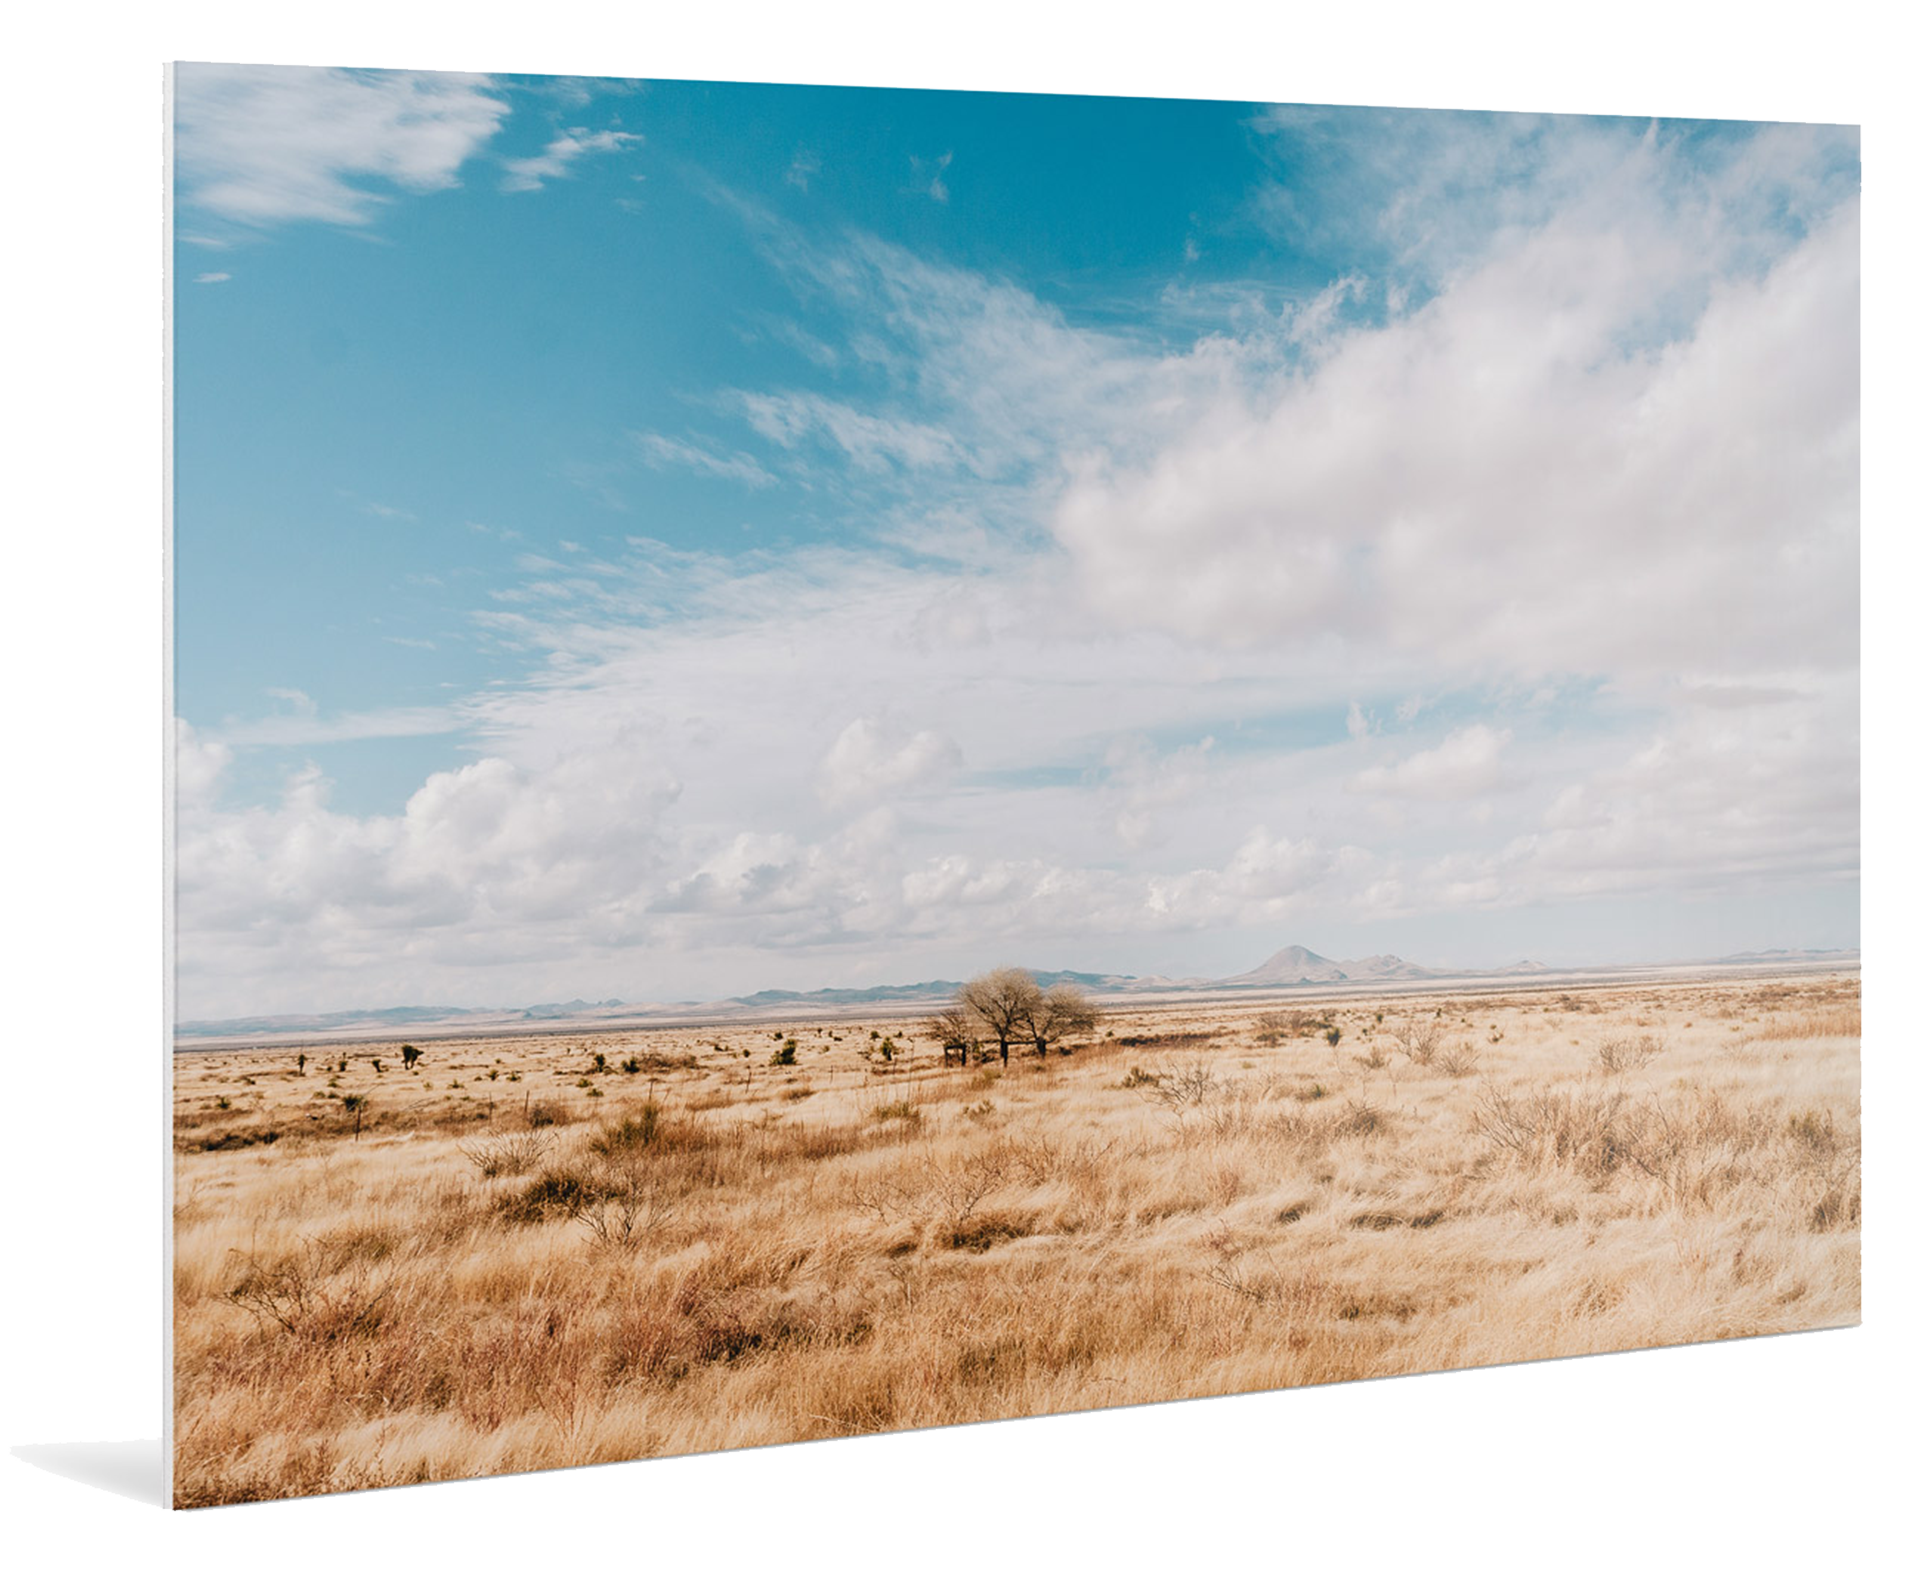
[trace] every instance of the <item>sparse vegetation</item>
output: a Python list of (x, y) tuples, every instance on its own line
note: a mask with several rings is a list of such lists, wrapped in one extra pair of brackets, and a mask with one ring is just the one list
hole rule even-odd
[(941, 1068), (939, 1040), (897, 1038), (893, 1068), (864, 1023), (808, 1036), (805, 1083), (766, 1070), (797, 1030), (659, 1031), (612, 1037), (584, 1092), (580, 1048), (530, 1036), (448, 1044), (439, 1088), (363, 1063), (345, 1095), (338, 1049), (313, 1049), (313, 1085), (283, 1053), (182, 1053), (176, 1087), (176, 1495), (199, 1504), (1260, 1388), (1847, 1323), (1859, 1315), (1858, 981), (1830, 977), (1766, 998), (1767, 982), (1583, 990), (1578, 998), (1394, 1002), (1383, 1024), (1370, 1003), (1251, 1015), (1103, 1010), (1104, 1037), (1003, 1068), (991, 1032), (960, 1073)]

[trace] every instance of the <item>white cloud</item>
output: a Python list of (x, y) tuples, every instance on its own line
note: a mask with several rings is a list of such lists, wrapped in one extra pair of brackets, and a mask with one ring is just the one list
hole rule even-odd
[(539, 155), (503, 161), (506, 174), (501, 185), (504, 192), (538, 191), (546, 181), (568, 176), (577, 162), (587, 155), (613, 153), (643, 141), (640, 135), (613, 130), (591, 131), (585, 128), (571, 128), (556, 134)]
[(795, 152), (784, 177), (786, 183), (804, 192), (808, 190), (811, 178), (819, 173), (822, 167), (818, 155), (804, 149), (800, 149)]
[[(857, 544), (716, 557), (634, 541), (623, 552), (546, 546), (484, 620), (529, 673), (433, 713), (292, 711), (202, 740), (183, 728), (183, 1009), (284, 1007), (337, 986), (336, 1003), (441, 998), (720, 994), (774, 982), (896, 978), (901, 953), (940, 974), (1014, 957), (1093, 968), (1177, 933), (1313, 929), (1584, 900), (1845, 886), (1858, 873), (1856, 211), (1818, 181), (1823, 137), (1786, 132), (1683, 181), (1659, 146), (1603, 141), (1557, 164), (1492, 148), (1470, 158), (1535, 175), (1483, 228), (1409, 248), (1404, 280), (1341, 281), (1277, 311), (1250, 302), (1225, 330), (1170, 349), (1083, 327), (1025, 292), (857, 236), (830, 250), (769, 228), (768, 253), (845, 319), (836, 345), (814, 349), (834, 390), (717, 393), (712, 400), (782, 452), (781, 470), (841, 514)], [(472, 762), (438, 773), (396, 815), (344, 817), (311, 777), (250, 810), (221, 805), (222, 774), (244, 746), (459, 727)], [(762, 465), (725, 442), (639, 434), (622, 461), (757, 484)], [(1424, 186), (1387, 225), (1420, 236)]]
[[(1648, 675), (1679, 668), (1767, 665), (1779, 653), (1847, 666), (1857, 634), (1858, 205), (1842, 198), (1816, 217), (1803, 241), (1768, 238), (1766, 257), (1741, 271), (1717, 267), (1762, 246), (1725, 220), (1734, 196), (1718, 190), (1674, 200), (1661, 156), (1636, 147), (1578, 198), (1465, 271), (1407, 315), (1332, 333), (1313, 357), (1267, 378), (1251, 367), (1233, 397), (1174, 419), (1145, 451), (1098, 448), (1078, 457), (1052, 522), (1091, 602), (1108, 619), (1253, 647), (1300, 634), (1425, 655), (1443, 666)], [(1794, 180), (1793, 156), (1818, 164), (1824, 144), (1774, 145), (1780, 182)], [(1740, 165), (1719, 186), (1754, 179)]]
[(938, 203), (945, 204), (949, 198), (949, 192), (944, 181), (944, 174), (954, 158), (950, 151), (934, 159), (924, 159), (918, 156), (909, 156), (914, 178), (914, 190), (923, 193)]
[(175, 71), (175, 154), (182, 202), (254, 227), (304, 219), (358, 227), (371, 220), (394, 188), (420, 194), (456, 186), (458, 169), (490, 140), (509, 110), (484, 77), (460, 73), (360, 72), (331, 68), (182, 64)]
[(717, 447), (705, 446), (652, 433), (636, 432), (632, 438), (642, 458), (649, 467), (661, 470), (678, 467), (716, 478), (731, 480), (745, 485), (750, 489), (762, 489), (775, 485), (776, 479), (753, 458), (744, 452), (725, 453)]
[(821, 763), (818, 783), (821, 799), (830, 809), (875, 801), (927, 787), (951, 777), (962, 764), (962, 753), (953, 740), (940, 732), (924, 730), (909, 735), (880, 720), (863, 716), (848, 723), (835, 739)]
[[(268, 693), (288, 700), (292, 711), (249, 720), (228, 720), (221, 728), (221, 740), (228, 746), (303, 746), (450, 733), (470, 724), (469, 718), (457, 708), (440, 706), (390, 707), (321, 718), (314, 700), (297, 690), (268, 689)], [(388, 642), (432, 646), (431, 642), (392, 637)]]
[(228, 281), (233, 278), (229, 272), (204, 272), (194, 276), (195, 284), (215, 284)]
[(231, 750), (222, 743), (204, 741), (187, 721), (176, 719), (174, 768), (176, 796), (179, 801), (197, 806), (208, 801), (214, 793), (232, 758)]
[(855, 467), (868, 472), (897, 468), (920, 470), (951, 468), (961, 461), (961, 452), (952, 435), (931, 424), (865, 412), (849, 404), (810, 393), (742, 393), (738, 399), (750, 424), (760, 435), (790, 450), (817, 434), (827, 436)]
[(1509, 784), (1500, 762), (1502, 752), (1511, 741), (1512, 731), (1476, 724), (1450, 733), (1441, 744), (1397, 760), (1368, 768), (1346, 781), (1347, 791), (1366, 796), (1424, 800), (1460, 800), (1479, 797)]

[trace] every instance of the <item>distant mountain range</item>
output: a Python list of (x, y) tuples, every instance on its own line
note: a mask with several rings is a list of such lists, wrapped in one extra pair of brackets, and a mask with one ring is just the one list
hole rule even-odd
[[(377, 1035), (466, 1031), (507, 1033), (530, 1026), (573, 1029), (710, 1019), (717, 1021), (779, 1009), (799, 1012), (885, 1006), (901, 1012), (932, 1008), (951, 1000), (961, 987), (960, 981), (939, 980), (861, 988), (771, 989), (721, 1001), (667, 1003), (577, 999), (518, 1008), (475, 1008), (427, 1005), (179, 1022), (176, 1037), (217, 1041), (246, 1037), (339, 1036), (367, 1039)], [(1065, 981), (1098, 996), (1130, 997), (1418, 982), (1523, 982), (1534, 977), (1623, 974), (1622, 969), (1558, 970), (1528, 959), (1490, 970), (1431, 970), (1390, 954), (1334, 961), (1297, 944), (1282, 949), (1251, 971), (1219, 979), (1113, 975), (1070, 971), (1035, 972), (1034, 979), (1044, 987)], [(1858, 949), (1772, 950), (1701, 961), (1698, 968), (1858, 962)]]

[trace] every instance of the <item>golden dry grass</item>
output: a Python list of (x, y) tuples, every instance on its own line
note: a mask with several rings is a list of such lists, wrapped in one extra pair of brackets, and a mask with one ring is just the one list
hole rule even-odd
[[(1846, 1324), (1859, 1319), (1859, 982), (1833, 978), (1567, 991), (1327, 1000), (1343, 1039), (1255, 1006), (1109, 1014), (1095, 1042), (1008, 1068), (942, 1070), (930, 1039), (903, 1021), (431, 1042), (419, 1072), (402, 1072), (393, 1046), (310, 1047), (304, 1076), (286, 1050), (180, 1055), (176, 1065), (176, 1502), (201, 1505)], [(788, 1037), (797, 1063), (768, 1066)]]

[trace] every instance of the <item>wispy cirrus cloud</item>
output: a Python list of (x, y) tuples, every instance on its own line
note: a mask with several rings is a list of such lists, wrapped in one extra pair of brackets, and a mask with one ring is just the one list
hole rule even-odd
[(700, 444), (693, 440), (679, 439), (650, 432), (635, 432), (631, 438), (643, 462), (652, 469), (663, 470), (680, 468), (710, 477), (734, 481), (753, 489), (764, 489), (776, 484), (775, 477), (745, 452), (724, 450), (715, 443)]
[(614, 153), (642, 142), (642, 136), (613, 129), (596, 131), (578, 127), (559, 131), (539, 155), (503, 161), (505, 175), (501, 184), (503, 192), (537, 191), (548, 181), (569, 176), (578, 162), (587, 156)]

